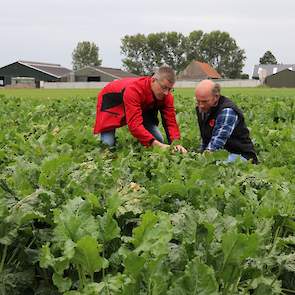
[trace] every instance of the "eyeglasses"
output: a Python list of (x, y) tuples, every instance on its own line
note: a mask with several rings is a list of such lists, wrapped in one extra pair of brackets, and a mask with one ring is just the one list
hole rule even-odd
[(160, 83), (158, 79), (157, 81), (163, 92), (173, 92), (174, 91), (173, 87), (169, 87)]

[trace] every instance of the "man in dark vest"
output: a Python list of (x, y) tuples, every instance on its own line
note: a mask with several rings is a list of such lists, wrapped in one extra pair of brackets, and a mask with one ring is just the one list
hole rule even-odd
[(250, 160), (257, 165), (258, 161), (254, 148), (254, 146), (249, 135), (249, 131), (246, 125), (242, 111), (228, 98), (221, 95), (220, 92), (221, 89), (219, 84), (209, 80), (202, 80), (197, 86), (195, 90), (195, 96), (197, 101), (197, 105), (196, 109), (202, 142), (201, 147), (202, 152), (206, 151), (211, 152), (222, 149), (226, 149), (229, 153), (228, 162), (231, 162), (238, 158), (245, 160)]
[[(173, 69), (167, 66), (161, 66), (152, 77), (127, 78), (113, 81), (106, 85), (99, 93), (98, 98), (96, 116), (96, 120), (94, 128), (94, 134), (100, 134), (102, 142), (110, 146), (115, 145), (115, 135), (116, 129), (126, 125), (133, 136), (144, 146), (157, 146), (161, 148), (169, 148), (169, 144), (180, 139), (180, 133), (176, 118), (173, 96), (171, 92), (175, 82), (175, 73)], [(162, 122), (169, 143), (165, 145), (163, 137), (158, 127), (158, 112), (161, 112)], [(174, 149), (182, 153), (187, 153), (186, 149), (180, 145), (175, 144)]]

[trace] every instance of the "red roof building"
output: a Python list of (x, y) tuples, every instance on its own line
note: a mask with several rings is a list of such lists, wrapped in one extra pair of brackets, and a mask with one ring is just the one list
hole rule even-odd
[(209, 64), (197, 61), (192, 61), (183, 71), (178, 74), (177, 79), (180, 80), (193, 80), (212, 79), (220, 79), (222, 78), (220, 74), (211, 66)]

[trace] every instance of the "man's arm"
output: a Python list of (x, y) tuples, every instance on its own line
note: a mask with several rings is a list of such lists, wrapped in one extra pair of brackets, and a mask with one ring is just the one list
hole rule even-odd
[(211, 139), (208, 145), (205, 150), (212, 151), (219, 150), (217, 149), (222, 149), (231, 135), (238, 122), (238, 116), (236, 112), (232, 109), (230, 108), (224, 108), (221, 113), (217, 116), (215, 126), (214, 126)]
[[(180, 139), (180, 133), (178, 125), (176, 119), (176, 115), (174, 105), (174, 99), (171, 93), (166, 99), (164, 107), (160, 110), (162, 118), (163, 125), (165, 129), (165, 130), (168, 134), (169, 135), (170, 143), (176, 140)], [(184, 154), (188, 152), (187, 151), (184, 147), (179, 144), (178, 144), (174, 146), (173, 150)]]
[(163, 125), (166, 131), (169, 135), (170, 140), (172, 143), (172, 141), (180, 139), (180, 133), (178, 125), (176, 119), (176, 115), (174, 105), (174, 100), (172, 94), (168, 94), (170, 95), (165, 99), (165, 103), (163, 107), (160, 110), (162, 118)]

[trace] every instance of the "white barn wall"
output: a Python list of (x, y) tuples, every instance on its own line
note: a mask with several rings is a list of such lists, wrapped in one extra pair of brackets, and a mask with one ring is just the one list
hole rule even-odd
[[(62, 89), (85, 88), (103, 88), (109, 82), (46, 82), (42, 83), (43, 88), (50, 89), (48, 88), (55, 89)], [(260, 85), (260, 81), (258, 80), (213, 80), (217, 82), (222, 86), (220, 87), (256, 87)], [(175, 86), (175, 88), (193, 88), (197, 85), (199, 81), (176, 81)]]
[[(220, 84), (222, 88), (223, 87), (256, 87), (260, 85), (260, 81), (258, 80), (249, 80), (241, 79), (239, 80), (213, 80), (216, 82)], [(175, 88), (193, 88), (201, 81), (176, 81), (175, 86)]]
[(102, 88), (107, 84), (110, 82), (44, 82), (43, 84), (43, 88), (50, 89), (65, 89), (82, 88), (80, 89), (87, 88)]

